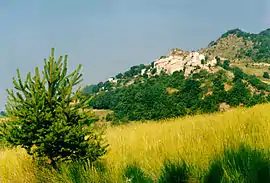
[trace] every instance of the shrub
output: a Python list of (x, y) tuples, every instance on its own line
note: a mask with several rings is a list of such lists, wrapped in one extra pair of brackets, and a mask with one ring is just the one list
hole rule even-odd
[(154, 181), (149, 177), (149, 176), (144, 173), (142, 169), (138, 166), (134, 164), (132, 165), (128, 165), (124, 170), (124, 177), (130, 181), (128, 182), (135, 183), (150, 183)]
[(17, 68), (17, 80), (13, 77), (13, 83), (17, 92), (13, 90), (7, 90), (9, 95), (6, 107), (8, 115), (11, 117), (12, 121), (4, 124), (1, 130), (8, 142), (14, 145), (19, 145), (26, 149), (27, 153), (41, 160), (49, 160), (53, 166), (59, 161), (70, 161), (87, 159), (92, 162), (105, 154), (107, 145), (103, 144), (103, 140), (101, 134), (87, 126), (91, 118), (84, 110), (87, 106), (89, 100), (82, 95), (80, 88), (76, 92), (72, 92), (73, 87), (82, 81), (80, 71), (81, 65), (71, 74), (67, 75), (67, 54), (64, 58), (64, 62), (62, 56), (55, 62), (54, 49), (52, 49), (52, 54), (48, 61), (44, 60), (44, 69), (41, 76), (38, 68), (36, 68), (34, 77), (32, 77), (30, 72), (23, 83), (19, 70)]
[(120, 73), (116, 75), (116, 79), (122, 79), (123, 75), (124, 74)]
[(151, 72), (152, 75), (154, 75), (157, 71), (156, 67), (155, 69), (154, 67)]
[(265, 153), (259, 150), (253, 149), (245, 145), (241, 145), (238, 150), (229, 149), (224, 152), (223, 156), (217, 157), (211, 164), (209, 168), (207, 173), (206, 173), (204, 182), (208, 183), (217, 182), (244, 182), (263, 183), (270, 182), (270, 163), (268, 155), (270, 153)]
[(263, 78), (265, 78), (269, 79), (269, 73), (268, 72), (264, 72), (263, 74)]
[(209, 59), (209, 56), (206, 55), (205, 58), (206, 63)]
[(151, 63), (151, 67), (154, 68), (155, 62), (156, 61), (152, 61)]
[(201, 61), (202, 66), (203, 65), (205, 64), (205, 60), (203, 58)]
[(161, 174), (158, 181), (160, 183), (170, 183), (174, 182), (181, 183), (188, 182), (188, 181), (190, 177), (191, 170), (190, 168), (184, 160), (182, 163), (178, 162), (174, 162), (168, 160), (164, 162), (164, 166), (162, 167)]
[(215, 58), (217, 62), (217, 65), (220, 66), (221, 65), (220, 58), (221, 57), (216, 56)]
[(7, 112), (1, 111), (0, 114), (0, 118), (2, 116), (7, 117), (9, 116), (5, 113)]
[(114, 114), (110, 113), (109, 112), (106, 116), (106, 121), (113, 121), (114, 117)]
[(230, 61), (228, 60), (224, 60), (223, 64), (223, 68), (226, 70), (230, 70)]

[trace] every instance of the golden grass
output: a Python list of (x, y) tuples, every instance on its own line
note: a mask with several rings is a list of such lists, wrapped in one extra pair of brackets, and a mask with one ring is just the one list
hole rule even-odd
[(159, 123), (134, 124), (116, 127), (108, 129), (107, 135), (111, 150), (106, 157), (111, 167), (115, 171), (121, 169), (128, 163), (136, 162), (144, 168), (148, 172), (153, 172), (153, 177), (157, 178), (159, 174), (159, 170), (165, 158), (183, 158), (189, 162), (195, 163), (205, 169), (209, 162), (216, 153), (220, 153), (227, 147), (237, 145), (241, 142), (245, 142), (253, 147), (270, 147), (270, 112), (270, 104), (260, 105), (250, 109), (239, 108), (229, 112), (210, 115), (203, 115), (192, 117), (188, 117), (181, 119), (173, 119), (159, 122)]
[(30, 158), (26, 153), (26, 151), (20, 148), (16, 148), (14, 149), (4, 149), (0, 151), (0, 182), (3, 183), (28, 183), (35, 182), (35, 167), (32, 162)]
[[(251, 147), (270, 148), (270, 104), (263, 105), (258, 105), (252, 108), (238, 108), (228, 112), (209, 115), (200, 115), (192, 117), (188, 117), (159, 121), (161, 122), (138, 123), (115, 127), (111, 127), (107, 129), (107, 139), (110, 146), (109, 152), (104, 158), (107, 162), (109, 173), (110, 180), (113, 182), (121, 182), (121, 171), (127, 165), (135, 162), (142, 167), (143, 170), (149, 174), (156, 180), (160, 173), (160, 167), (165, 159), (177, 159), (184, 158), (187, 162), (191, 162), (203, 168), (207, 168), (209, 162), (216, 154), (221, 153), (226, 147), (235, 147), (242, 142), (251, 146)], [(5, 149), (0, 154), (0, 182), (34, 182), (35, 178), (33, 172), (32, 163), (22, 150), (18, 149), (9, 150)]]

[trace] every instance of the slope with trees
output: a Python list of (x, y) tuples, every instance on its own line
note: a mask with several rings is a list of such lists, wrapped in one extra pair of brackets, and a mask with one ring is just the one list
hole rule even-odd
[[(248, 106), (252, 106), (258, 103), (263, 103), (268, 101), (269, 99), (270, 86), (264, 83), (254, 76), (245, 74), (240, 68), (233, 68), (229, 66), (227, 61), (220, 65), (225, 68), (215, 73), (211, 73), (204, 71), (190, 75), (188, 78), (185, 78), (182, 72), (176, 72), (171, 75), (165, 74), (151, 78), (140, 84), (134, 84), (128, 87), (120, 88), (106, 92), (102, 92), (94, 97), (90, 102), (89, 105), (96, 109), (110, 109), (114, 111), (114, 121), (123, 121), (161, 119), (203, 113), (209, 113), (222, 110), (220, 105), (226, 104), (232, 107), (241, 105)], [(171, 94), (167, 91), (171, 88), (176, 89)]]
[[(250, 106), (268, 101), (270, 89), (267, 81), (268, 77), (268, 72), (264, 71), (260, 74), (252, 72), (246, 72), (248, 66), (250, 62), (260, 62), (269, 62), (269, 54), (270, 28), (258, 34), (247, 33), (239, 29), (233, 29), (224, 34), (216, 41), (211, 42), (208, 47), (200, 50), (199, 53), (204, 54), (207, 60), (216, 59), (217, 64), (208, 71), (198, 67), (198, 70), (192, 71), (188, 76), (184, 75), (183, 71), (177, 71), (171, 74), (164, 72), (157, 74), (154, 62), (148, 65), (133, 66), (127, 71), (122, 74), (118, 74), (113, 82), (107, 81), (84, 89), (86, 95), (95, 96), (88, 106), (98, 109), (109, 109), (114, 111), (114, 120), (119, 121), (160, 119), (193, 114), (214, 112), (223, 110), (221, 106), (234, 107), (241, 105)], [(183, 69), (190, 69), (188, 64)], [(206, 61), (201, 59), (200, 64)], [(91, 92), (86, 91), (92, 88)], [(240, 63), (238, 66), (236, 60)], [(163, 56), (161, 59), (167, 58)], [(110, 113), (110, 119), (112, 118)]]
[(243, 60), (247, 60), (253, 62), (265, 62), (270, 63), (270, 29), (267, 29), (257, 34), (245, 32), (239, 29), (233, 29), (225, 33), (216, 41), (212, 41), (207, 48), (204, 48), (200, 50), (202, 53), (206, 53), (214, 57), (217, 56), (223, 57), (232, 60), (238, 59)]

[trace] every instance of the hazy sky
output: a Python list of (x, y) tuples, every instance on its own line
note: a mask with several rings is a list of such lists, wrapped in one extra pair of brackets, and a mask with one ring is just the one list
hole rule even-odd
[(55, 47), (57, 56), (67, 54), (69, 55), (68, 67), (71, 71), (80, 63), (83, 64), (84, 80), (83, 84), (89, 84), (96, 83), (125, 70), (133, 65), (141, 63), (149, 63), (162, 55), (166, 55), (170, 48), (176, 47), (188, 50), (196, 50), (207, 45), (211, 41), (216, 39), (223, 33), (229, 29), (239, 28), (251, 32), (258, 32), (270, 26), (270, 0), (94, 0), (0, 0), (0, 53), (1, 65), (0, 76), (1, 80), (0, 91), (0, 109), (3, 109), (6, 98), (5, 88), (12, 88), (12, 78), (15, 74), (16, 68), (20, 69), (24, 76), (26, 72), (33, 71), (35, 66), (43, 66), (43, 59), (49, 56), (51, 47)]

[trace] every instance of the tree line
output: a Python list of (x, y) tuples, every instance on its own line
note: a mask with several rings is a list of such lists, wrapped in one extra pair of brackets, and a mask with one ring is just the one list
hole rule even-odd
[[(226, 103), (232, 107), (241, 105), (248, 106), (252, 106), (256, 104), (269, 101), (268, 92), (270, 92), (270, 87), (255, 76), (246, 74), (239, 68), (230, 68), (230, 61), (226, 60), (221, 64), (218, 58), (218, 65), (224, 68), (216, 73), (210, 73), (202, 69), (199, 73), (195, 73), (186, 78), (184, 77), (184, 73), (180, 71), (169, 75), (163, 73), (150, 78), (141, 83), (130, 85), (132, 86), (117, 88), (107, 92), (102, 92), (94, 97), (89, 103), (89, 106), (98, 109), (110, 109), (114, 111), (113, 116), (108, 117), (116, 122), (122, 122), (142, 120), (154, 120), (197, 114), (214, 112), (219, 110), (219, 105), (222, 103)], [(233, 79), (228, 76), (228, 71), (232, 72), (234, 75)], [(251, 91), (250, 85), (251, 86), (257, 91)], [(230, 90), (226, 89), (225, 85), (230, 87)], [(174, 92), (168, 92), (170, 88)]]

